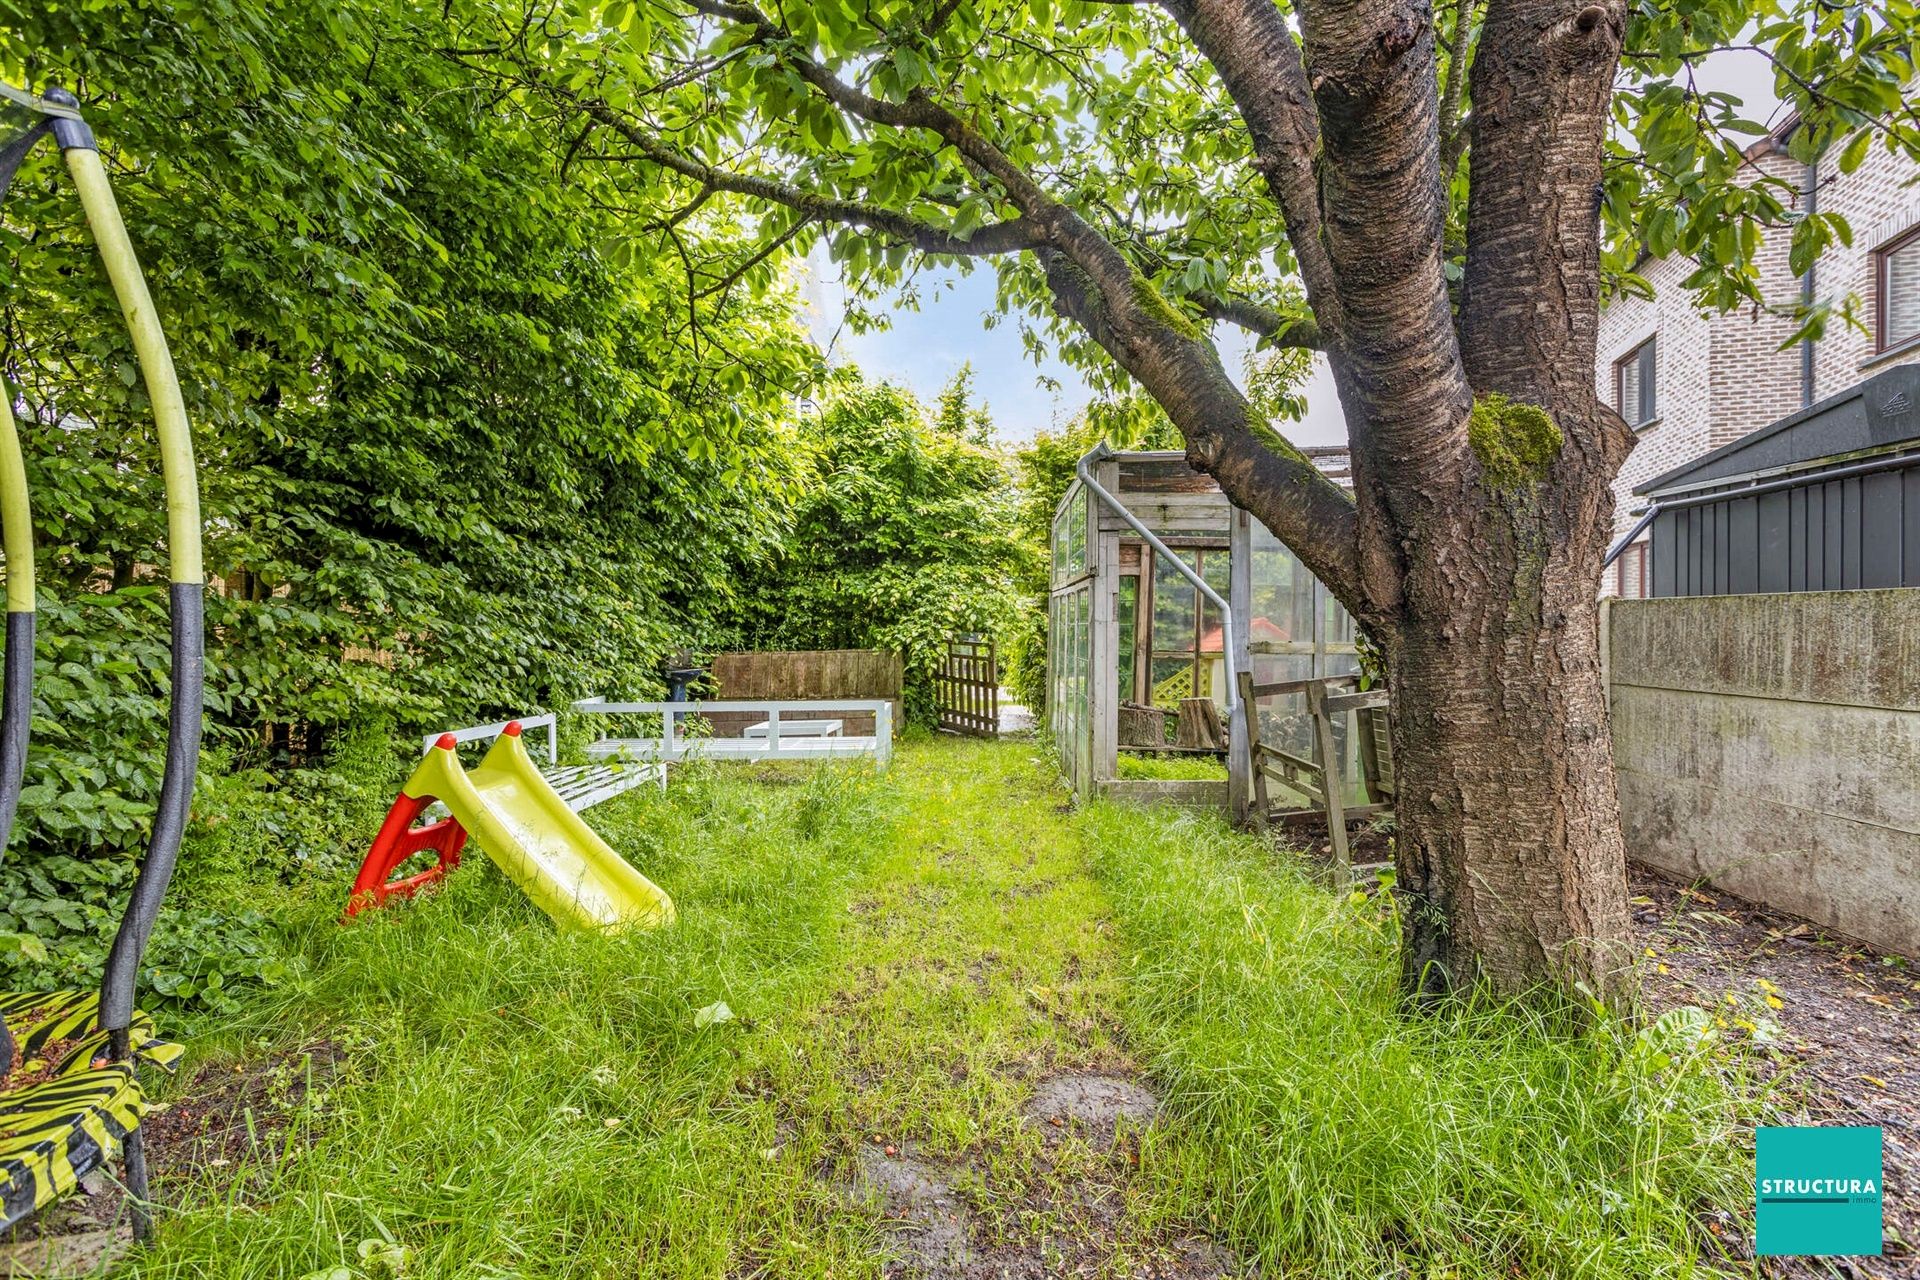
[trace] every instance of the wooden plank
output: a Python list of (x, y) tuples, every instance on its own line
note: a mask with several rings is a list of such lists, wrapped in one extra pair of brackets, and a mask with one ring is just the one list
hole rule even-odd
[(1368, 765), (1370, 790), (1377, 797), (1392, 797), (1395, 791), (1390, 726), (1388, 711), (1384, 706), (1358, 712), (1357, 721), (1362, 740), (1371, 759)]
[(1128, 458), (1115, 461), (1115, 482), (1107, 483), (1110, 490), (1126, 501), (1130, 496), (1148, 493), (1164, 494), (1183, 493), (1219, 494), (1217, 482), (1210, 476), (1193, 468), (1180, 457), (1163, 458)]
[[(1317, 825), (1324, 822), (1324, 810), (1317, 805), (1309, 808), (1298, 808), (1272, 811), (1268, 815), (1268, 821), (1273, 824), (1294, 828)], [(1345, 812), (1348, 823), (1392, 813), (1392, 806), (1385, 804), (1369, 804), (1348, 807)]]
[(1238, 696), (1246, 745), (1252, 795), (1250, 817), (1255, 827), (1264, 828), (1270, 808), (1270, 798), (1266, 774), (1262, 766), (1262, 748), (1259, 737), (1258, 705), (1253, 693), (1254, 683), (1250, 670), (1242, 669), (1237, 672)]
[(1348, 712), (1387, 706), (1390, 700), (1385, 689), (1372, 689), (1344, 694), (1330, 694), (1323, 700), (1330, 715), (1342, 715)]
[(1323, 685), (1317, 683), (1309, 686), (1306, 692), (1310, 713), (1313, 718), (1322, 769), (1324, 800), (1331, 843), (1336, 884), (1344, 885), (1351, 877), (1351, 861), (1348, 844), (1341, 769), (1330, 718), (1325, 702), (1326, 693)]
[(1320, 686), (1352, 682), (1355, 678), (1351, 676), (1328, 677), (1317, 676), (1279, 682), (1256, 684), (1253, 688), (1253, 695), (1259, 699), (1305, 692), (1309, 686)]
[(1260, 749), (1263, 760), (1271, 762), (1279, 762), (1288, 768), (1308, 773), (1318, 773), (1321, 766), (1317, 761), (1295, 755), (1283, 748), (1263, 743)]
[(1317, 810), (1324, 808), (1325, 796), (1316, 774), (1303, 772), (1269, 768), (1264, 763), (1256, 766), (1263, 778), (1276, 782), (1299, 795)]

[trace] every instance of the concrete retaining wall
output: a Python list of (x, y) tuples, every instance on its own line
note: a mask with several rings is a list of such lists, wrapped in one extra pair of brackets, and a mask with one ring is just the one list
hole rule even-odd
[(1677, 598), (1611, 602), (1608, 623), (1614, 743), (1629, 856), (1682, 876), (1696, 877), (1891, 950), (1920, 955), (1920, 589)]

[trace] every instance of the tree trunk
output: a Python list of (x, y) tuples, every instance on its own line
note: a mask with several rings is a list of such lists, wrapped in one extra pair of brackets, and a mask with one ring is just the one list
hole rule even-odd
[[(1405, 986), (1420, 1001), (1483, 981), (1501, 994), (1519, 994), (1549, 982), (1616, 1000), (1627, 992), (1624, 858), (1599, 645), (1597, 585), (1612, 508), (1606, 484), (1611, 471), (1566, 442), (1532, 472), (1486, 439), (1498, 428), (1481, 423), (1474, 431), (1479, 465), (1412, 535), (1402, 620), (1385, 647), (1394, 714), (1398, 886), (1403, 917)], [(1518, 427), (1523, 442), (1545, 419), (1529, 418)]]

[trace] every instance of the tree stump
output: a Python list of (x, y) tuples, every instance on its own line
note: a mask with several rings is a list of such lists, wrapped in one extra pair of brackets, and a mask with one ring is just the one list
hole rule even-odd
[(1119, 746), (1157, 749), (1166, 746), (1166, 711), (1161, 708), (1123, 702), (1119, 710), (1118, 739)]
[(1224, 748), (1224, 734), (1218, 708), (1210, 698), (1183, 698), (1178, 704), (1177, 745), (1184, 748), (1219, 750)]

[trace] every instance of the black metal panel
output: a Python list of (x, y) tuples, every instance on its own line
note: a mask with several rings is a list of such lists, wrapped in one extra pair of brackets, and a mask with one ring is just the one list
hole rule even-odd
[(1823, 481), (1815, 472), (1802, 484), (1755, 495), (1730, 492), (1725, 499), (1660, 510), (1651, 526), (1651, 592), (1657, 596), (1920, 587), (1920, 457), (1900, 467)]
[(1680, 542), (1678, 527), (1682, 512), (1663, 512), (1656, 515), (1650, 531), (1651, 543), (1651, 580), (1649, 589), (1655, 597), (1681, 595), (1676, 578), (1677, 552)]
[(1801, 554), (1805, 575), (1804, 590), (1826, 590), (1824, 546), (1825, 491), (1823, 486), (1809, 486), (1793, 491), (1804, 496), (1806, 504), (1806, 522), (1802, 533)]
[(1903, 555), (1902, 578), (1903, 585), (1920, 587), (1920, 466), (1903, 471)]
[(1820, 561), (1824, 567), (1822, 574), (1826, 580), (1823, 591), (1841, 591), (1847, 585), (1843, 568), (1847, 562), (1847, 540), (1845, 534), (1847, 485), (1841, 480), (1833, 480), (1819, 487), (1826, 502), (1826, 535), (1820, 539)]
[(1861, 583), (1861, 566), (1863, 515), (1861, 496), (1861, 479), (1849, 478), (1841, 482), (1842, 518), (1841, 583), (1845, 590), (1859, 589)]
[[(1784, 589), (1791, 591), (1807, 591), (1808, 571), (1806, 552), (1808, 545), (1807, 529), (1809, 492), (1805, 489), (1797, 488), (1787, 491), (1788, 507), (1788, 535), (1779, 555), (1787, 570), (1787, 580)], [(1763, 548), (1763, 561), (1767, 553)]]
[(1896, 471), (1863, 476), (1860, 481), (1862, 527), (1861, 532), (1860, 585), (1867, 589), (1896, 587), (1901, 585), (1902, 509), (1902, 475)]
[(1788, 590), (1791, 566), (1790, 506), (1791, 491), (1781, 491), (1749, 500), (1754, 508), (1756, 526), (1754, 551), (1755, 564), (1750, 586), (1735, 586), (1739, 591), (1776, 592)]
[(1717, 540), (1713, 562), (1713, 594), (1729, 595), (1752, 589), (1738, 585), (1749, 568), (1755, 569), (1755, 581), (1759, 580), (1759, 573), (1753, 561), (1753, 546), (1756, 540), (1752, 525), (1740, 520), (1741, 509), (1753, 511), (1753, 499), (1744, 496), (1738, 503), (1715, 503)]

